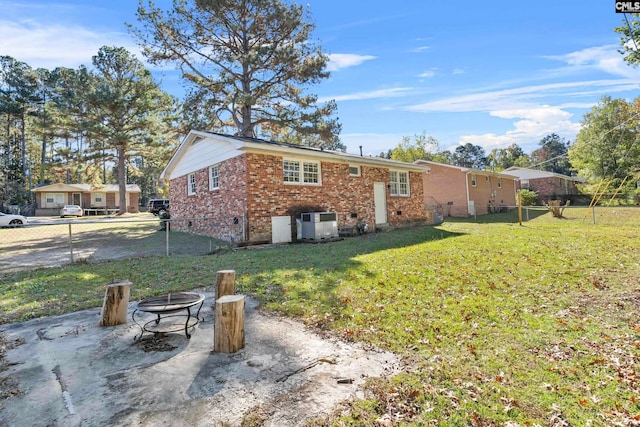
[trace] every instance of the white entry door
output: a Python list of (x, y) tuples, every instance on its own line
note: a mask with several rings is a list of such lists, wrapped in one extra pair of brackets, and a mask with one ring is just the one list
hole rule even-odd
[(271, 217), (272, 221), (272, 243), (288, 243), (292, 241), (291, 224), (291, 216), (275, 216)]
[(386, 190), (384, 182), (374, 182), (374, 197), (375, 219), (376, 224), (386, 224), (387, 222)]
[(468, 214), (471, 216), (475, 216), (475, 205), (474, 200), (469, 200), (468, 203)]

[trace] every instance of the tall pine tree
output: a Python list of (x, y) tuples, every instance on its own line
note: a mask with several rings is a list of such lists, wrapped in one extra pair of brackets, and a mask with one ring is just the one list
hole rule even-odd
[(208, 122), (208, 129), (233, 129), (236, 135), (248, 137), (266, 136), (330, 148), (340, 147), (338, 137), (340, 126), (337, 119), (332, 117), (336, 111), (335, 101), (319, 105), (317, 95), (305, 94), (307, 87), (329, 77), (326, 67), (328, 58), (310, 38), (314, 26), (305, 19), (305, 8), (278, 0), (174, 0), (172, 10), (166, 12), (157, 7), (150, 1), (140, 0), (137, 16), (142, 28), (129, 27), (143, 44), (143, 53), (151, 63), (176, 63), (191, 88), (185, 103), (199, 110), (199, 115), (189, 117), (198, 126)]
[(173, 98), (161, 90), (144, 65), (125, 49), (121, 47), (110, 47), (104, 46), (93, 59), (97, 83), (94, 92), (89, 95), (92, 119), (91, 123), (92, 135), (102, 144), (94, 145), (94, 149), (112, 153), (116, 162), (119, 190), (119, 214), (127, 212), (126, 187), (126, 173), (127, 163), (130, 158), (145, 152), (150, 147), (167, 143), (173, 116)]

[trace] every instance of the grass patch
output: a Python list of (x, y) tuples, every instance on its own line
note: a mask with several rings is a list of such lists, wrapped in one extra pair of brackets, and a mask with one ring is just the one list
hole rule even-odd
[(173, 291), (214, 287), (216, 270), (236, 269), (238, 291), (258, 297), (267, 309), (298, 318), (323, 331), (347, 340), (385, 348), (402, 354), (407, 366), (401, 375), (369, 381), (364, 399), (348, 403), (347, 410), (313, 424), (374, 425), (385, 418), (397, 424), (428, 425), (632, 425), (640, 416), (640, 381), (637, 377), (640, 341), (640, 247), (636, 226), (640, 221), (640, 209), (618, 209), (614, 220), (599, 221), (595, 225), (575, 210), (569, 219), (556, 219), (545, 213), (519, 226), (511, 213), (478, 217), (478, 221), (452, 220), (439, 226), (392, 231), (325, 244), (300, 244), (268, 249), (249, 249), (206, 256), (155, 257), (7, 274), (0, 279), (0, 322), (5, 323), (101, 305), (105, 284), (123, 277), (133, 282), (132, 299)]

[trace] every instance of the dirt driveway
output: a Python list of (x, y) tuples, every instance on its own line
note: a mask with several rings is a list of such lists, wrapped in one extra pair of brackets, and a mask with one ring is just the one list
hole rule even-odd
[(131, 258), (171, 253), (206, 254), (216, 245), (211, 238), (185, 233), (170, 232), (168, 237), (166, 231), (161, 231), (158, 218), (149, 214), (135, 217), (89, 219), (91, 218), (65, 219), (54, 218), (31, 220), (28, 226), (17, 228), (0, 228), (0, 272), (8, 272), (41, 267), (54, 267), (78, 261), (99, 261)]

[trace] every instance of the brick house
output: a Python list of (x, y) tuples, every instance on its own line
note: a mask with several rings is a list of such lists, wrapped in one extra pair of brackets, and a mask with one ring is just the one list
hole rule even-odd
[[(117, 209), (119, 205), (119, 186), (115, 184), (98, 185), (82, 184), (71, 184), (57, 183), (48, 185), (40, 185), (30, 190), (35, 194), (36, 206), (36, 216), (45, 216), (58, 215), (61, 207), (65, 205), (78, 205), (84, 209), (87, 214), (105, 212)], [(139, 198), (141, 190), (136, 184), (126, 184), (127, 212), (134, 213), (139, 212)]]
[(537, 203), (541, 204), (544, 201), (554, 200), (559, 199), (564, 201), (568, 196), (572, 196), (580, 194), (577, 184), (584, 182), (584, 179), (574, 176), (568, 176), (550, 172), (518, 167), (511, 167), (502, 172), (518, 178), (519, 182), (519, 188), (535, 191), (538, 195)]
[(425, 205), (441, 205), (444, 216), (464, 217), (470, 215), (482, 215), (499, 211), (508, 207), (516, 206), (516, 178), (510, 175), (475, 169), (444, 164), (423, 160), (416, 160), (415, 164), (424, 167), (423, 184), (425, 200)]
[[(276, 226), (276, 219), (288, 219), (292, 237), (278, 238), (277, 241), (297, 240), (296, 222), (303, 212), (334, 212), (339, 228), (353, 228), (366, 222), (369, 232), (378, 228), (432, 223), (432, 211), (425, 210), (422, 178), (423, 168), (417, 165), (374, 157), (367, 157), (283, 143), (192, 130), (184, 139), (161, 174), (161, 178), (169, 180), (172, 230), (188, 231), (228, 240), (251, 243), (276, 241), (275, 235), (281, 231), (281, 225)], [(226, 224), (237, 224), (239, 228), (221, 227)], [(198, 219), (208, 218), (210, 226)]]

